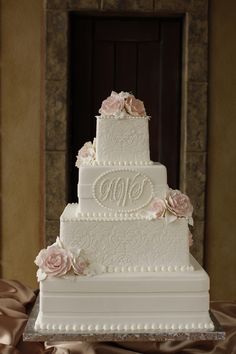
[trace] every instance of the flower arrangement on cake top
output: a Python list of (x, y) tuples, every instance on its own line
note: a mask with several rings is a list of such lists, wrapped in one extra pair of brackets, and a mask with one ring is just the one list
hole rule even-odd
[(99, 108), (99, 113), (103, 116), (110, 117), (114, 117), (118, 119), (124, 118), (128, 116), (135, 117), (146, 117), (146, 113), (144, 105), (142, 101), (138, 99), (136, 99), (134, 95), (127, 92), (122, 91), (119, 93), (112, 91), (110, 96), (103, 101), (100, 110)]
[[(99, 112), (102, 115), (97, 118), (107, 118), (124, 119), (128, 117), (131, 118), (149, 118), (146, 114), (145, 108), (143, 102), (140, 100), (135, 98), (133, 94), (126, 92), (122, 91), (119, 93), (112, 91), (110, 96), (103, 101)], [(79, 168), (82, 165), (93, 165), (96, 160), (96, 137), (92, 142), (90, 141), (85, 143), (78, 153), (75, 165)]]

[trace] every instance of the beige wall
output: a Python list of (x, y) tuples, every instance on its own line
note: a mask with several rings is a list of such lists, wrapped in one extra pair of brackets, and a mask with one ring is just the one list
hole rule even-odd
[(36, 286), (35, 277), (35, 269), (33, 262), (39, 248), (40, 239), (39, 235), (40, 225), (40, 126), (40, 108), (41, 44), (42, 0), (2, 0), (1, 5), (1, 39), (2, 43), (1, 56), (1, 74), (2, 78), (1, 93), (2, 108), (1, 113), (1, 163), (2, 219), (1, 232), (2, 258), (1, 265), (3, 277), (10, 279), (17, 279), (30, 286)]
[[(2, 90), (1, 94), (2, 108), (1, 116), (2, 120), (2, 145), (1, 149), (2, 169), (2, 228), (1, 233), (2, 255), (2, 276), (8, 278), (14, 278), (32, 286), (36, 286), (33, 261), (40, 246), (40, 111), (41, 48), (42, 8), (43, 0), (2, 0), (2, 27), (1, 31), (2, 45)], [(236, 101), (235, 97), (236, 87), (235, 61), (236, 53), (236, 28), (235, 24), (236, 2), (232, 0), (228, 0), (227, 4), (219, 0), (212, 0), (210, 14), (210, 53), (209, 116), (208, 199), (207, 211), (208, 215), (206, 265), (211, 277), (211, 298), (216, 299), (233, 299), (235, 295), (235, 277), (236, 261), (235, 252), (236, 209), (235, 188), (236, 166)]]
[(206, 263), (211, 279), (211, 294), (213, 299), (236, 299), (236, 293), (236, 177), (236, 64), (236, 0), (223, 1), (219, 0), (211, 0), (210, 33), (210, 62), (209, 109), (209, 135), (208, 176), (207, 239), (207, 252)]

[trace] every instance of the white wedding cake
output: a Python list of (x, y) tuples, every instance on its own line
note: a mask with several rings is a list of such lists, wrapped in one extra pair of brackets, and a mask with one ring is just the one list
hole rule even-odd
[(35, 261), (39, 268), (37, 274), (40, 285), (40, 309), (35, 325), (35, 329), (48, 331), (105, 332), (151, 332), (161, 330), (210, 330), (214, 328), (209, 315), (209, 277), (188, 251), (193, 239), (188, 226), (193, 225), (192, 214), (193, 208), (188, 197), (179, 191), (170, 189), (167, 184), (167, 173), (164, 165), (150, 161), (148, 124), (150, 119), (146, 114), (143, 102), (126, 92), (113, 93), (103, 102), (97, 117), (97, 126), (96, 139), (92, 142), (87, 142), (78, 153), (76, 164), (79, 169), (78, 195), (79, 204), (68, 204), (60, 218), (60, 235), (54, 244), (45, 249), (41, 250)]

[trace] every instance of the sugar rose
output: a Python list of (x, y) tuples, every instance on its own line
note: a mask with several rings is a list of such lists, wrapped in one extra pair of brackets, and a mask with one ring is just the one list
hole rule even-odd
[(91, 142), (86, 142), (83, 147), (79, 150), (79, 155), (84, 158), (86, 158), (94, 153), (93, 148), (93, 146)]
[(125, 103), (125, 108), (127, 112), (128, 113), (133, 116), (146, 116), (146, 113), (144, 105), (142, 101), (138, 99), (137, 99), (132, 95), (130, 95), (130, 96), (126, 98)]
[(190, 230), (189, 229), (188, 239), (189, 243), (189, 247), (192, 247), (193, 243), (193, 236)]
[(51, 245), (53, 246), (50, 246), (46, 249), (42, 249), (39, 253), (35, 260), (35, 264), (41, 269), (41, 271), (51, 276), (62, 276), (66, 274), (71, 268), (71, 257), (69, 252), (55, 244)]
[(150, 206), (150, 211), (154, 212), (156, 217), (156, 218), (160, 218), (163, 217), (166, 210), (166, 206), (164, 201), (163, 200), (158, 198), (154, 198)]
[(81, 252), (76, 256), (73, 257), (72, 262), (72, 266), (75, 274), (80, 275), (85, 275), (86, 273), (86, 271), (89, 265), (89, 262), (83, 251), (79, 251)]
[(184, 217), (188, 218), (192, 217), (193, 209), (193, 207), (188, 196), (182, 193), (178, 190), (170, 190), (169, 194), (167, 197), (167, 208), (168, 208), (170, 212), (174, 213), (176, 216), (180, 217)]
[(113, 91), (109, 97), (102, 102), (102, 105), (100, 109), (99, 108), (99, 113), (103, 115), (114, 115), (122, 111), (124, 107), (124, 97), (121, 95), (120, 95)]
[(79, 168), (81, 165), (86, 164), (91, 164), (96, 158), (96, 139), (94, 139), (94, 142), (86, 142), (83, 147), (79, 150), (76, 161), (76, 163), (75, 165)]

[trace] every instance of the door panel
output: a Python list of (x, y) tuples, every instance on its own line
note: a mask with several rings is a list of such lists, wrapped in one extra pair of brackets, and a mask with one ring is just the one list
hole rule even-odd
[(141, 97), (144, 101), (147, 112), (151, 117), (149, 124), (150, 148), (150, 156), (153, 161), (160, 161), (159, 151), (158, 136), (159, 127), (160, 121), (160, 112), (159, 108), (160, 96), (160, 88), (159, 84), (160, 80), (160, 44), (155, 42), (148, 43), (139, 43), (138, 60), (138, 64), (137, 91), (137, 97)]
[(117, 91), (129, 91), (132, 86), (132, 88), (136, 87), (137, 64), (136, 62), (137, 58), (137, 45), (133, 42), (129, 43), (125, 42), (118, 42), (115, 47), (116, 57), (116, 62), (114, 82), (114, 86)]

